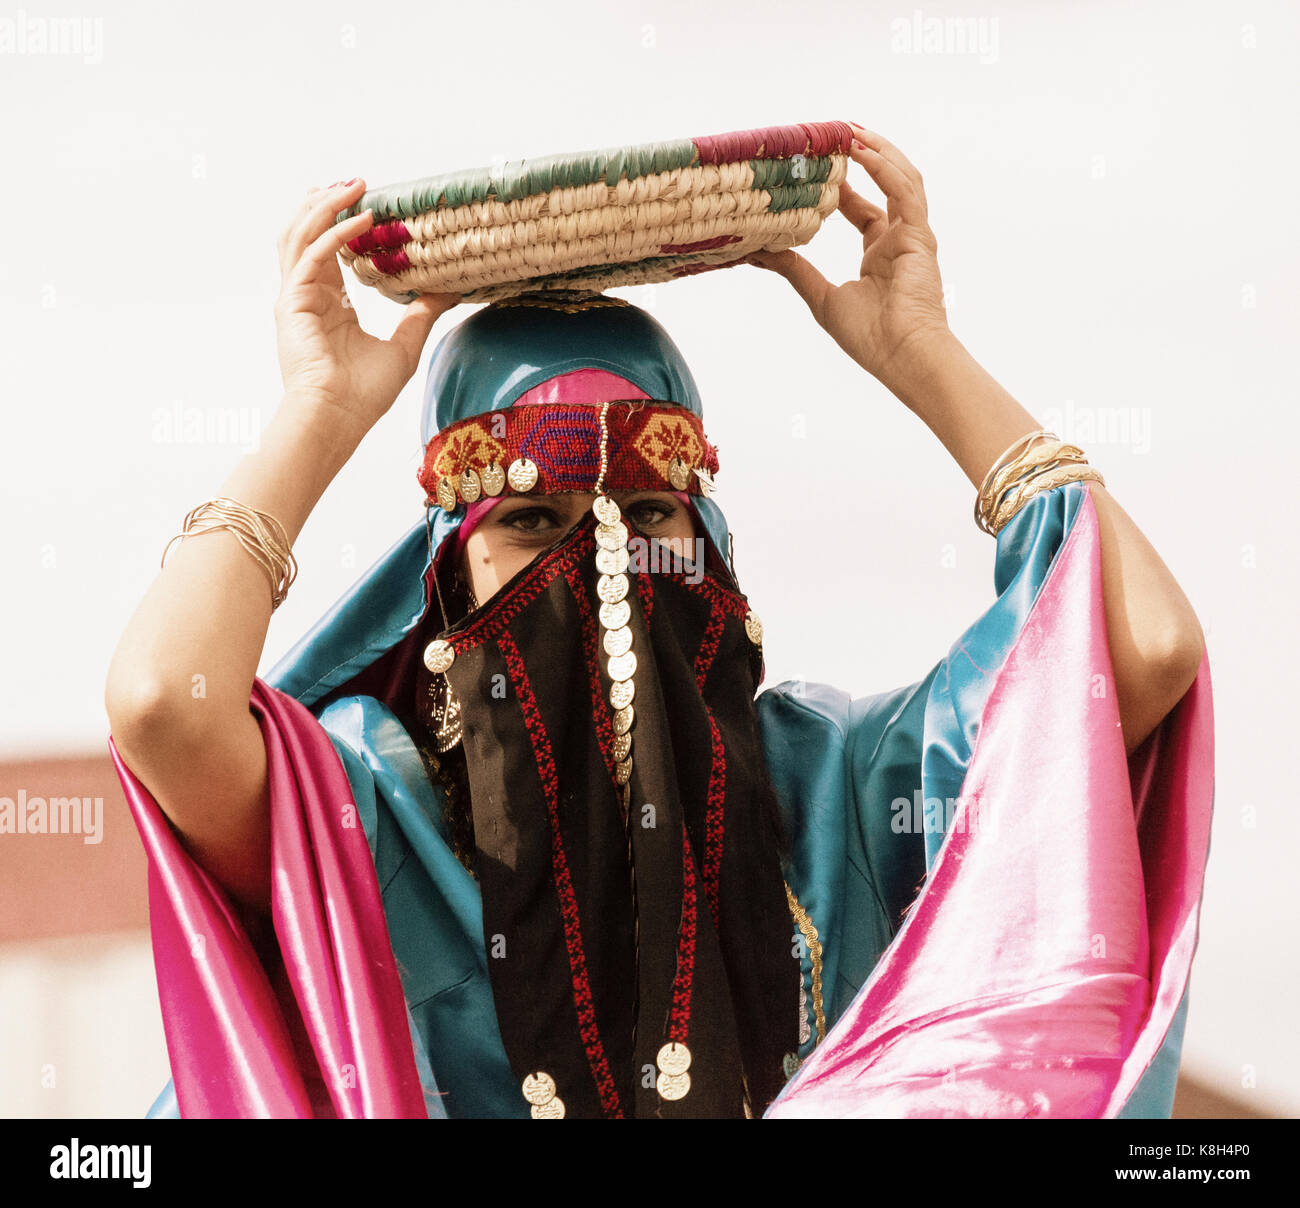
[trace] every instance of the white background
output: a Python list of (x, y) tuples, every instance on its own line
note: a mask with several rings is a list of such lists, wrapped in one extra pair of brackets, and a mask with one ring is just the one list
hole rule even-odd
[[(804, 121), (851, 119), (886, 134), (923, 170), (954, 331), (1037, 418), (1136, 419), (1136, 431), (1076, 436), (1184, 586), (1207, 630), (1218, 720), (1216, 816), (1184, 1066), (1265, 1110), (1300, 1112), (1294, 869), (1300, 826), (1294, 783), (1297, 564), (1292, 509), (1297, 451), (1296, 6), (1280, 3), (906, 5), (858, 3), (374, 4), (303, 3), (223, 4), (202, 15), (175, 4), (0, 8), (0, 21), (86, 17), (92, 38), (83, 54), (0, 53), (0, 112), (5, 113), (0, 300), (3, 633), (0, 756), (105, 749), (102, 685), (111, 650), (186, 510), (213, 494), (242, 451), (239, 440), (175, 440), (163, 417), (232, 409), (264, 427), (280, 395), (271, 307), (279, 284), (274, 241), (308, 187), (360, 174), (372, 185), (522, 157)], [(769, 682), (804, 677), (868, 694), (920, 679), (991, 600), (993, 543), (971, 522), (972, 487), (929, 430), (834, 346), (783, 279), (748, 266), (619, 294), (652, 310), (680, 345), (702, 388), (742, 585), (765, 622)], [(297, 544), (301, 578), (270, 626), (264, 670), (421, 514), (417, 421), (421, 371), (328, 492)], [(951, 17), (982, 21), (983, 47), (911, 53), (906, 41), (917, 20)], [(856, 233), (836, 216), (806, 252), (831, 277), (857, 274)], [(401, 308), (354, 285), (363, 324), (386, 334)], [(864, 171), (851, 164), (853, 186), (878, 199)], [(469, 313), (466, 307), (441, 320), (433, 339)]]

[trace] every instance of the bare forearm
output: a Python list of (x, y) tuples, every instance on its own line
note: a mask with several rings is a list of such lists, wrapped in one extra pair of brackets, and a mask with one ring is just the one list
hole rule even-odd
[[(1103, 590), (1110, 651), (1127, 750), (1133, 751), (1185, 692), (1196, 674), (1204, 644), (1201, 628), (1189, 601), (1158, 553), (1106, 488), (1091, 482), (1090, 489), (1100, 528)], [(935, 433), (977, 489), (995, 460), (1018, 438), (1042, 426), (971, 355), (954, 336), (948, 333), (908, 349), (902, 362), (880, 378)]]
[[(125, 631), (114, 656), (109, 679), (109, 703), (144, 699), (163, 709), (177, 730), (200, 729), (210, 733), (215, 721), (245, 714), (272, 611), (271, 585), (267, 573), (229, 531), (215, 530), (182, 539), (173, 546), (163, 569), (149, 589)], [(361, 433), (293, 396), (284, 397), (257, 450), (244, 458), (216, 492), (275, 516), (293, 542), (323, 491), (356, 447)]]

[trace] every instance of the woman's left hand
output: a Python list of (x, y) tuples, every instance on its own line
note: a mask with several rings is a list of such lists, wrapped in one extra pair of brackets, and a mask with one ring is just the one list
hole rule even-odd
[(914, 342), (949, 333), (937, 257), (937, 241), (928, 223), (928, 212), (921, 174), (903, 153), (879, 135), (850, 123), (857, 139), (849, 153), (853, 161), (863, 166), (887, 198), (887, 212), (864, 198), (845, 181), (840, 186), (839, 210), (863, 235), (863, 255), (858, 279), (833, 286), (810, 262), (793, 250), (753, 253), (747, 261), (785, 276), (807, 303), (815, 319), (856, 362), (886, 384)]

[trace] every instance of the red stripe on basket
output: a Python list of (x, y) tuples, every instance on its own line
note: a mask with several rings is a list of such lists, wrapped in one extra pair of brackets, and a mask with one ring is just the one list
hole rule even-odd
[(854, 137), (850, 126), (842, 121), (761, 128), (718, 135), (693, 138), (700, 163), (727, 163), (759, 158), (783, 158), (798, 154), (819, 156), (835, 153), (847, 155)]
[(400, 219), (376, 225), (349, 241), (346, 246), (357, 255), (401, 249), (412, 238), (405, 224)]
[(722, 235), (709, 239), (681, 244), (665, 244), (660, 247), (660, 254), (687, 254), (708, 251), (723, 247), (741, 240), (742, 236), (738, 234)]
[(397, 275), (412, 267), (405, 251), (398, 251), (394, 253), (376, 252), (370, 258), (370, 262), (377, 271), (386, 275)]
[(732, 266), (744, 262), (745, 258), (741, 257), (735, 260), (718, 263), (694, 263), (678, 266), (672, 270), (672, 277), (678, 278)]

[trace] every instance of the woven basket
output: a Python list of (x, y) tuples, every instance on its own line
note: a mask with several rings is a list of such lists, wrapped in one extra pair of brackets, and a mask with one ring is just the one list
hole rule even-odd
[(370, 208), (375, 224), (342, 252), (359, 280), (404, 303), (426, 292), (457, 292), (465, 302), (484, 302), (537, 290), (602, 290), (609, 287), (665, 281), (738, 263), (755, 250), (780, 250), (809, 242), (838, 201), (838, 187), (845, 177), (853, 130), (842, 121), (758, 129), (630, 147), (552, 156), (427, 178), (368, 191), (338, 221)]

